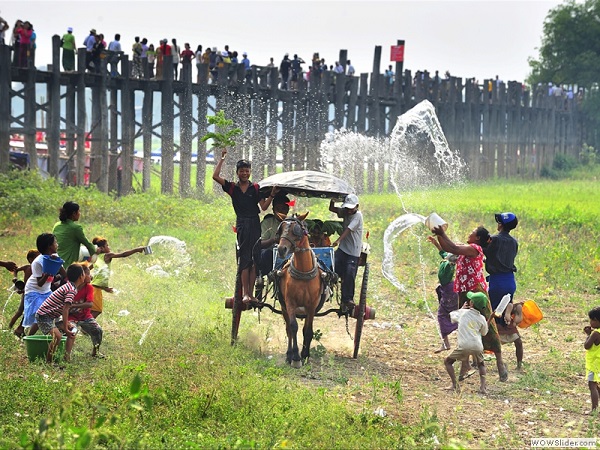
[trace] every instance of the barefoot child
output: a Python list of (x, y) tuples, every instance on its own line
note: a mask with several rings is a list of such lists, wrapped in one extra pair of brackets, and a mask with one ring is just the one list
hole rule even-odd
[(588, 314), (590, 321), (590, 325), (585, 327), (584, 331), (588, 336), (584, 344), (586, 351), (586, 370), (588, 385), (590, 390), (592, 407), (591, 412), (597, 411), (599, 396), (599, 391), (598, 382), (600, 382), (600, 307), (594, 307)]
[(35, 315), (39, 328), (45, 335), (51, 334), (54, 338), (49, 346), (46, 361), (52, 364), (55, 351), (60, 343), (62, 336), (61, 330), (66, 334), (67, 338), (65, 355), (64, 356), (65, 361), (70, 361), (70, 356), (75, 340), (75, 334), (71, 332), (72, 326), (68, 320), (70, 309), (78, 288), (84, 284), (85, 278), (83, 267), (78, 264), (72, 264), (67, 269), (66, 273), (68, 281), (49, 296), (41, 305)]
[(488, 331), (488, 326), (484, 316), (481, 312), (486, 307), (488, 300), (486, 294), (479, 292), (467, 292), (467, 299), (462, 308), (456, 311), (452, 311), (450, 314), (452, 322), (458, 322), (458, 340), (457, 347), (445, 360), (445, 367), (452, 381), (452, 389), (458, 392), (460, 389), (456, 379), (453, 365), (456, 360), (465, 361), (472, 355), (478, 366), (480, 377), (480, 384), (479, 393), (486, 394), (486, 371), (483, 358), (483, 349), (482, 336), (486, 335)]
[(437, 315), (440, 333), (442, 338), (442, 346), (434, 353), (438, 353), (450, 349), (448, 335), (457, 329), (458, 325), (450, 320), (450, 312), (458, 309), (458, 295), (454, 291), (454, 279), (457, 256), (446, 252), (442, 249), (437, 239), (430, 235), (427, 240), (434, 245), (438, 250), (442, 260), (439, 265), (438, 274), (438, 278), (439, 284), (436, 289), (439, 305)]
[(94, 299), (91, 311), (93, 318), (97, 318), (103, 311), (103, 291), (113, 294), (113, 288), (109, 287), (110, 265), (113, 258), (124, 258), (132, 255), (136, 253), (143, 253), (146, 247), (140, 247), (120, 253), (115, 253), (111, 252), (107, 239), (98, 235), (91, 242), (98, 247), (98, 257), (94, 265), (92, 284), (94, 287)]
[[(58, 244), (54, 235), (50, 233), (43, 233), (36, 238), (36, 246), (40, 254), (33, 261), (31, 265), (32, 274), (25, 285), (23, 327), (31, 327), (28, 335), (33, 335), (38, 331), (38, 326), (35, 319), (35, 315), (39, 307), (51, 294), (51, 284), (54, 277), (43, 271), (43, 255), (55, 255), (58, 248)], [(60, 273), (63, 279), (66, 275), (65, 269), (61, 266)]]
[[(32, 249), (27, 252), (26, 258), (29, 264), (20, 267), (14, 272), (15, 276), (15, 282), (17, 277), (18, 272), (22, 271), (24, 275), (23, 281), (24, 285), (32, 275), (31, 265), (35, 258), (40, 255), (40, 251)], [(9, 329), (11, 329), (19, 318), (23, 315), (24, 307), (24, 289), (17, 292), (22, 295), (21, 296), (20, 304), (17, 310), (11, 319), (9, 325)], [(24, 328), (21, 319), (21, 322), (17, 328), (15, 329), (14, 334), (20, 338), (24, 335)]]
[(94, 289), (91, 284), (91, 275), (88, 263), (80, 263), (84, 271), (84, 281), (83, 285), (79, 287), (77, 293), (74, 298), (72, 306), (69, 312), (69, 322), (74, 322), (79, 328), (90, 336), (93, 346), (91, 357), (102, 357), (98, 350), (102, 341), (103, 333), (102, 329), (93, 316), (91, 310), (94, 298)]

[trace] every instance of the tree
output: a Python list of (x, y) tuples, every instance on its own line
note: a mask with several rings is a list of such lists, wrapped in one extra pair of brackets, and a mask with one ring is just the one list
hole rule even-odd
[(540, 83), (569, 84), (589, 88), (600, 81), (600, 0), (587, 0), (583, 3), (577, 3), (573, 0), (569, 1), (556, 7), (550, 11), (544, 23), (543, 37), (538, 59), (530, 58), (529, 62), (532, 72), (528, 80), (533, 85)]

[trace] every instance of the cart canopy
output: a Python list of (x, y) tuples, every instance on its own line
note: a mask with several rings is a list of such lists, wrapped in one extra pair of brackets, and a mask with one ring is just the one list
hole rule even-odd
[(270, 191), (273, 186), (279, 186), (284, 193), (300, 197), (310, 197), (332, 199), (338, 201), (342, 201), (349, 193), (355, 193), (354, 189), (346, 182), (330, 174), (316, 171), (290, 171), (276, 174), (268, 177), (258, 183), (261, 191), (266, 192)]

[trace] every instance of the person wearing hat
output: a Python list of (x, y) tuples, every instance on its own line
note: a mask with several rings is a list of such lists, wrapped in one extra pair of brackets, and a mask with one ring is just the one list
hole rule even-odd
[(272, 213), (266, 215), (261, 222), (261, 248), (260, 259), (258, 265), (259, 272), (261, 277), (269, 273), (273, 268), (273, 249), (279, 240), (278, 230), (281, 223), (288, 215), (290, 208), (289, 204), (290, 200), (286, 195), (280, 192), (272, 200)]
[(330, 202), (329, 210), (337, 214), (337, 216), (343, 219), (343, 231), (339, 238), (333, 242), (332, 246), (338, 246), (335, 252), (335, 271), (341, 279), (341, 294), (342, 308), (351, 313), (354, 307), (355, 280), (358, 268), (358, 262), (362, 249), (363, 219), (362, 213), (359, 210), (359, 199), (357, 195), (353, 194), (348, 194), (340, 207), (336, 207), (334, 198)]
[(480, 377), (480, 384), (479, 393), (486, 394), (486, 370), (483, 357), (483, 349), (482, 337), (488, 334), (488, 325), (483, 313), (488, 301), (487, 296), (481, 292), (468, 292), (466, 301), (461, 309), (451, 312), (450, 315), (452, 322), (458, 323), (458, 329), (457, 348), (445, 359), (444, 364), (452, 382), (452, 390), (459, 392), (460, 388), (455, 373), (453, 365), (457, 360), (465, 362), (468, 362), (469, 356), (473, 358), (477, 365)]
[(65, 72), (71, 72), (75, 70), (75, 55), (76, 45), (72, 27), (68, 27), (67, 33), (62, 36), (61, 41), (61, 46), (63, 50), (62, 61), (62, 65)]
[(242, 54), (243, 58), (242, 58), (241, 62), (244, 66), (245, 70), (245, 79), (247, 84), (250, 84), (252, 75), (250, 61), (246, 52), (244, 51)]
[(214, 170), (212, 177), (231, 198), (232, 203), (236, 216), (236, 230), (238, 249), (238, 268), (240, 272), (242, 288), (242, 301), (247, 304), (257, 300), (253, 295), (252, 288), (255, 284), (256, 270), (253, 259), (253, 250), (261, 235), (261, 228), (259, 216), (259, 207), (263, 212), (267, 209), (280, 189), (274, 186), (268, 196), (260, 192), (259, 185), (250, 181), (251, 169), (251, 163), (246, 159), (239, 160), (236, 164), (237, 183), (229, 181), (220, 176), (221, 168), (227, 154), (227, 149), (222, 147), (222, 154)]
[(492, 309), (496, 309), (502, 298), (507, 294), (511, 294), (511, 300), (501, 318), (497, 318), (496, 322), (502, 343), (509, 343), (514, 342), (517, 362), (517, 369), (521, 370), (523, 357), (523, 345), (516, 326), (520, 320), (520, 314), (516, 314), (516, 321), (512, 316), (513, 312), (518, 312), (520, 308), (514, 306), (513, 300), (516, 289), (515, 273), (517, 269), (514, 263), (518, 250), (518, 241), (509, 233), (518, 226), (518, 217), (512, 212), (496, 213), (495, 218), (498, 233), (492, 236), (488, 246), (484, 248), (485, 262), (485, 268), (489, 275), (489, 295)]
[(442, 340), (441, 347), (434, 353), (439, 353), (450, 349), (450, 345), (448, 337), (451, 333), (457, 329), (458, 325), (450, 320), (450, 313), (458, 308), (458, 297), (456, 292), (454, 292), (454, 279), (456, 262), (458, 258), (457, 255), (445, 252), (441, 247), (437, 239), (430, 235), (427, 240), (436, 247), (442, 260), (440, 262), (438, 269), (438, 279), (439, 283), (436, 289), (439, 304), (437, 315), (439, 330)]

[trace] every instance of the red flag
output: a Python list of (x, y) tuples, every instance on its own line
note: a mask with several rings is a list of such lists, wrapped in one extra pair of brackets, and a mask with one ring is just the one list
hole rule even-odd
[(368, 230), (366, 234), (366, 239), (368, 240), (370, 233)]
[(237, 227), (236, 226), (232, 226), (232, 229), (234, 233), (237, 233)]
[(286, 203), (288, 206), (293, 207), (294, 207), (296, 203), (296, 199), (292, 200), (291, 201)]

